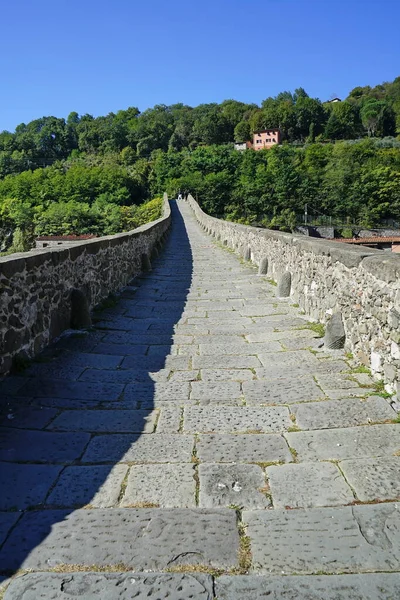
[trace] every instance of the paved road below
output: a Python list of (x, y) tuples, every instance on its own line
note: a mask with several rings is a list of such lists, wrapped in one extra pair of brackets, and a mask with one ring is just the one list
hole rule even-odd
[(384, 600), (400, 598), (400, 461), (400, 427), (387, 400), (379, 396), (368, 373), (360, 373), (342, 353), (326, 354), (314, 329), (290, 302), (276, 300), (274, 285), (202, 232), (186, 202), (173, 206), (173, 229), (165, 249), (151, 273), (125, 289), (118, 303), (97, 312), (93, 330), (63, 337), (20, 375), (7, 378), (0, 386), (3, 412), (0, 440), (0, 584), (6, 585), (5, 600), (67, 599), (78, 596), (85, 599), (256, 600), (260, 598), (310, 600)]

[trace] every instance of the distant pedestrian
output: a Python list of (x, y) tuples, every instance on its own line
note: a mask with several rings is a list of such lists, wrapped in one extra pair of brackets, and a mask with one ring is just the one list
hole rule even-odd
[(182, 200), (182, 195), (180, 191), (178, 195), (178, 200)]

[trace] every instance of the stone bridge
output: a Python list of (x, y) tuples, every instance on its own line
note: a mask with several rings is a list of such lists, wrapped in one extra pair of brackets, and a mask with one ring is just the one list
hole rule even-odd
[[(171, 221), (168, 206), (162, 220), (121, 238), (87, 242), (81, 249), (47, 250), (41, 258), (19, 257), (21, 270), (13, 272), (8, 258), (2, 278), (8, 306), (19, 322), (12, 320), (11, 328), (22, 336), (8, 348), (4, 369), (21, 350), (28, 357), (47, 346), (22, 372), (6, 377), (0, 385), (2, 416), (0, 443), (0, 578), (5, 600), (95, 599), (244, 600), (295, 598), (299, 600), (393, 600), (400, 597), (400, 430), (391, 393), (397, 379), (397, 261), (377, 253), (222, 222), (205, 215), (192, 198), (172, 205), (172, 227), (161, 254), (159, 249)], [(31, 333), (33, 315), (25, 308), (33, 305), (38, 275), (50, 298), (56, 285), (66, 307), (62, 321), (50, 331), (58, 307)], [(88, 320), (88, 312), (108, 290), (124, 285), (119, 300), (92, 314), (92, 328), (68, 333), (52, 344), (46, 343), (74, 318), (77, 326)], [(10, 291), (15, 277), (30, 286), (22, 313)], [(345, 345), (345, 349), (327, 350), (319, 327), (306, 316), (328, 323), (331, 345)], [(85, 260), (90, 261), (91, 284), (81, 288)], [(373, 378), (355, 355), (383, 378)], [(50, 311), (42, 294), (42, 312)], [(114, 255), (112, 269), (106, 263)]]

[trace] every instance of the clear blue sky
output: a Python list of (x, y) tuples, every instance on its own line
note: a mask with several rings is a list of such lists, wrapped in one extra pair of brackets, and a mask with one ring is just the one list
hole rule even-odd
[(1, 11), (0, 62), (0, 129), (14, 130), (16, 125), (46, 115), (65, 117), (72, 111), (101, 115), (134, 105), (143, 110), (156, 104), (218, 102), (230, 98), (259, 103), (266, 97), (301, 86), (311, 95), (326, 100), (334, 94), (344, 98), (355, 85), (374, 85), (400, 76), (400, 2), (396, 0), (79, 0), (3, 0)]

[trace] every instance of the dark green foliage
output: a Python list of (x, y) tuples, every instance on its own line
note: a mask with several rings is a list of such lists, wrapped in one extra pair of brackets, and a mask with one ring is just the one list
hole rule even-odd
[[(135, 106), (96, 118), (71, 112), (65, 120), (51, 116), (20, 124), (14, 132), (0, 132), (0, 252), (29, 247), (36, 234), (94, 233), (102, 235), (133, 228), (154, 216), (157, 210), (147, 206), (142, 215), (136, 206), (166, 190), (171, 197), (189, 191), (199, 198), (207, 212), (242, 222), (291, 229), (308, 203), (310, 215), (328, 215), (342, 223), (357, 221), (364, 226), (378, 225), (383, 219), (400, 219), (400, 141), (393, 136), (400, 133), (400, 77), (376, 87), (355, 87), (344, 102), (330, 103), (309, 97), (303, 87), (266, 98), (260, 106), (231, 100), (192, 107), (182, 104), (158, 105), (141, 113)], [(280, 127), (283, 145), (267, 151), (239, 153), (233, 149), (233, 141), (247, 141), (255, 130)]]

